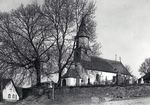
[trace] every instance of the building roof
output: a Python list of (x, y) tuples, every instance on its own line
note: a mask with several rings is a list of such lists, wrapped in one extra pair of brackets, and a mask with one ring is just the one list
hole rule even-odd
[(123, 62), (111, 60), (105, 59), (108, 63), (112, 65), (115, 71), (120, 72), (122, 74), (126, 75), (130, 75), (131, 77), (131, 74), (129, 72), (122, 63)]
[(120, 72), (122, 74), (126, 75), (130, 75), (131, 77), (131, 75), (127, 69), (125, 67), (120, 61), (117, 61), (105, 59), (98, 57), (91, 56), (91, 61), (89, 61), (81, 60), (81, 63), (84, 68), (90, 70), (95, 70), (114, 73)]
[(81, 21), (78, 32), (77, 31), (77, 35), (76, 38), (81, 37), (85, 37), (90, 38), (86, 35), (88, 35), (86, 27), (85, 18), (87, 17), (85, 16), (83, 17), (82, 17)]
[(81, 59), (81, 64), (85, 69), (90, 70), (95, 70), (107, 72), (115, 73), (117, 72), (113, 69), (112, 65), (107, 62), (105, 61), (107, 60), (101, 59), (103, 58), (91, 56), (91, 60), (90, 61), (82, 60)]
[[(80, 62), (83, 68), (85, 68), (87, 70), (92, 70), (101, 71), (105, 72), (116, 73), (120, 72), (122, 74), (131, 76), (131, 75), (125, 67), (121, 62), (112, 60), (104, 59), (99, 57), (91, 56), (91, 59), (89, 60), (81, 60), (81, 62)], [(69, 69), (65, 75), (62, 77), (65, 78), (71, 77), (76, 78), (80, 78), (80, 76), (76, 69), (72, 68), (70, 69)]]
[(71, 68), (66, 72), (68, 73), (64, 74), (62, 78), (66, 78), (70, 77), (77, 78), (81, 78), (79, 74), (75, 68)]

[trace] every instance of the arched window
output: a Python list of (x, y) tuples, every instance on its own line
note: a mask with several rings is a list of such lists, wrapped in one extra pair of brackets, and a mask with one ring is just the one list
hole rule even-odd
[(8, 94), (8, 98), (11, 98), (11, 94)]

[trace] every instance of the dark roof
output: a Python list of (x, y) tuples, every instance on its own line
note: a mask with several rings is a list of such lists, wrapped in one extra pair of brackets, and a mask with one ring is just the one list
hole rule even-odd
[(129, 72), (122, 63), (123, 62), (111, 60), (105, 59), (108, 63), (112, 65), (115, 71), (120, 72), (122, 74), (126, 75), (130, 75), (131, 77), (131, 74)]
[[(88, 60), (81, 60), (81, 62), (80, 62), (84, 69), (85, 68), (87, 70), (93, 70), (107, 72), (114, 73), (121, 72), (119, 73), (126, 75), (130, 75), (131, 77), (131, 75), (125, 67), (121, 62), (112, 60), (105, 59), (98, 57), (92, 56), (90, 58), (92, 59)], [(67, 73), (62, 77), (65, 78), (72, 77), (76, 78), (80, 78), (80, 76), (77, 71), (76, 69), (72, 68), (71, 69), (67, 71)]]
[(88, 34), (89, 34), (86, 28), (86, 25), (85, 20), (86, 16), (85, 16), (83, 17), (82, 17), (81, 21), (78, 32), (77, 31), (77, 36), (75, 37), (76, 39), (80, 37), (85, 37), (89, 38)]
[(68, 73), (64, 74), (62, 78), (66, 78), (70, 77), (77, 78), (81, 78), (79, 74), (76, 69), (72, 68), (71, 68), (66, 72)]
[(95, 70), (107, 72), (115, 73), (117, 72), (113, 69), (112, 65), (107, 62), (105, 61), (107, 60), (101, 59), (103, 58), (91, 56), (91, 60), (90, 61), (82, 60), (81, 59), (81, 64), (85, 69), (90, 70)]
[(84, 68), (90, 70), (95, 70), (114, 73), (120, 72), (122, 74), (126, 75), (130, 75), (131, 77), (131, 74), (129, 72), (121, 62), (119, 61), (110, 60), (98, 57), (92, 56), (91, 57), (91, 61), (89, 61), (81, 60), (81, 63)]

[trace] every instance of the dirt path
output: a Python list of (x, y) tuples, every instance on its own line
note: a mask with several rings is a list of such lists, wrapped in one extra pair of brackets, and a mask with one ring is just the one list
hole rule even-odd
[(106, 102), (98, 104), (94, 104), (97, 105), (150, 105), (150, 97), (143, 97), (145, 98), (141, 98), (126, 100), (114, 101)]

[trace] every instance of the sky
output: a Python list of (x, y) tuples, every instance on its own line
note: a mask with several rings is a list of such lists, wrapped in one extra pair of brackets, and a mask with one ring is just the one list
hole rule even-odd
[(121, 56), (121, 61), (125, 64), (129, 65), (131, 67), (131, 71), (133, 71), (133, 74), (139, 77), (140, 76), (138, 70), (142, 62), (144, 62), (145, 58), (146, 58), (150, 57), (150, 1), (148, 0), (97, 0), (97, 9), (96, 13), (97, 29), (98, 42), (101, 42), (102, 46), (101, 50), (102, 52), (102, 57), (111, 59), (115, 59), (115, 55), (116, 53), (118, 57)]
[[(133, 74), (138, 77), (140, 76), (138, 70), (142, 62), (144, 62), (145, 58), (146, 58), (150, 57), (150, 0), (95, 0), (96, 2), (97, 9), (96, 10), (95, 18), (97, 26), (96, 35), (97, 33), (97, 40), (102, 46), (101, 50), (102, 54), (100, 56), (104, 58), (115, 60), (115, 55), (117, 55), (118, 59), (118, 61), (121, 56), (121, 60), (124, 65), (129, 65)], [(21, 3), (26, 5), (27, 4), (36, 1), (34, 0), (0, 0), (0, 11), (9, 11), (18, 7)], [(41, 0), (35, 0), (39, 3), (41, 3)]]

